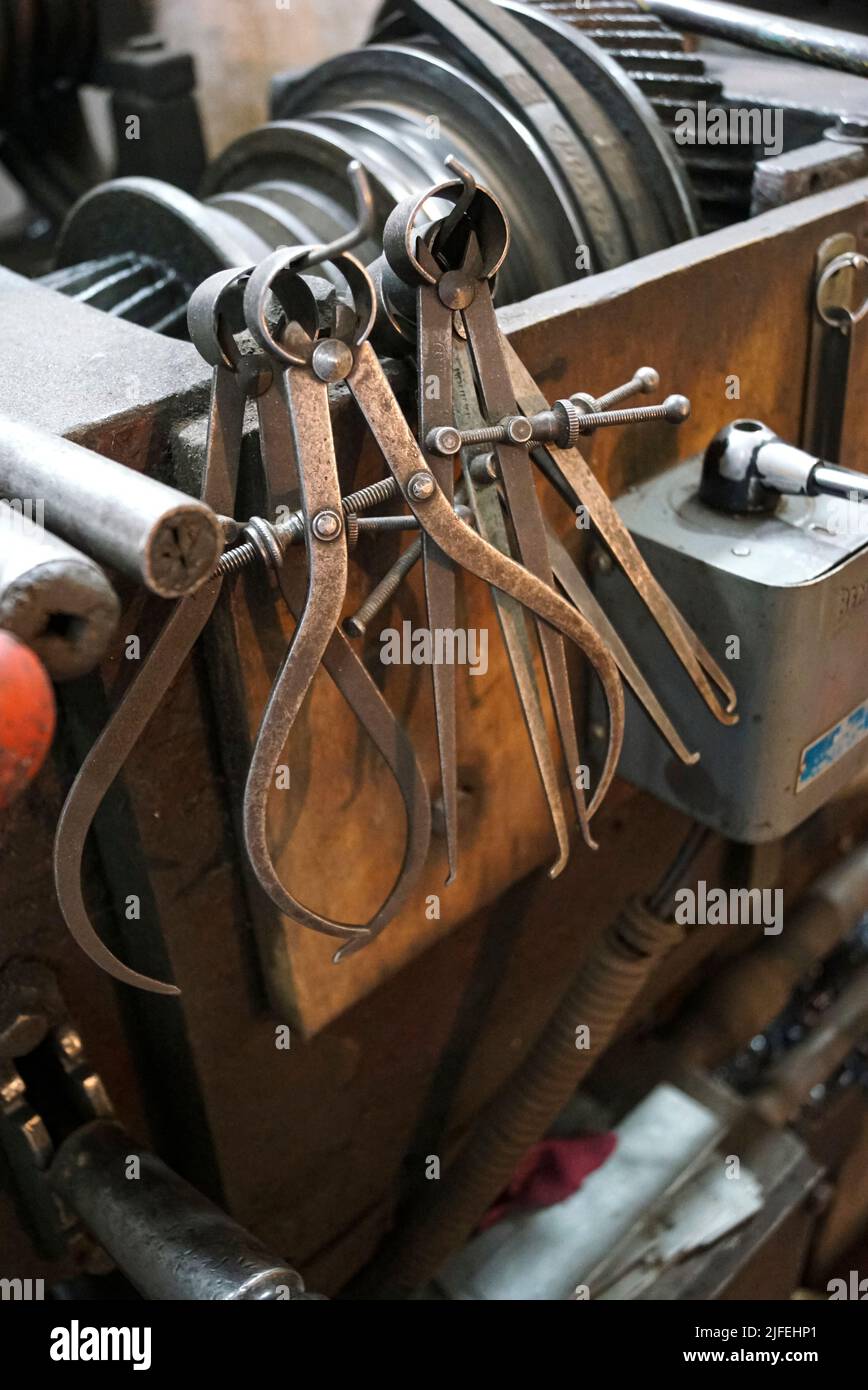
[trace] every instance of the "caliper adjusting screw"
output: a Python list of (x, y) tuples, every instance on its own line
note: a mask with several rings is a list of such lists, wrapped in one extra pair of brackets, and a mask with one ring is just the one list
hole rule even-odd
[(532, 438), (532, 424), (525, 416), (513, 416), (496, 425), (461, 431), (451, 426), (438, 427), (428, 433), (425, 443), (429, 452), (446, 457), (456, 455), (462, 447), (489, 444), (528, 444)]
[(691, 408), (689, 400), (684, 395), (670, 395), (659, 405), (603, 411), (582, 416), (580, 427), (582, 434), (591, 434), (599, 427), (627, 425), (662, 420), (678, 425), (689, 418)]

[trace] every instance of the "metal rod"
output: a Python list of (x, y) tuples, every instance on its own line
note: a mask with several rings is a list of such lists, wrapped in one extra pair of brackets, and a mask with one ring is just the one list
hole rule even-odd
[(645, 407), (636, 407), (603, 411), (582, 416), (578, 425), (580, 433), (589, 434), (602, 427), (626, 425), (661, 420), (680, 425), (690, 415), (690, 404), (686, 397), (679, 395), (671, 395), (662, 403)]
[(281, 1259), (271, 1256), (256, 1239), (153, 1155), (136, 1144), (118, 1123), (100, 1119), (82, 1127), (63, 1142), (48, 1173), (52, 1189), (73, 1209), (135, 1287), (146, 1299), (162, 1301), (247, 1300), (293, 1300), (306, 1298), (302, 1278)]
[(353, 190), (355, 206), (355, 223), (348, 232), (329, 243), (310, 247), (302, 257), (294, 262), (294, 270), (299, 273), (309, 267), (331, 261), (344, 252), (352, 250), (374, 234), (376, 223), (376, 211), (373, 195), (367, 173), (358, 160), (352, 159), (347, 166), (347, 175)]
[(811, 490), (863, 503), (868, 499), (868, 476), (830, 463), (821, 462), (813, 469), (810, 480), (812, 485)]
[[(352, 524), (356, 539), (363, 520), (358, 514), (392, 499), (397, 493), (397, 485), (394, 478), (386, 478), (341, 498), (341, 506), (348, 523), (348, 529)], [(214, 569), (214, 576), (224, 576), (240, 572), (261, 557), (261, 550), (253, 541), (247, 540), (227, 551), (220, 557)], [(288, 545), (302, 544), (305, 538), (305, 524), (303, 510), (298, 508), (269, 527), (281, 550)], [(394, 519), (382, 517), (383, 521)]]
[(120, 602), (102, 570), (91, 560), (40, 526), (31, 518), (0, 504), (0, 627), (11, 632), (35, 651), (54, 680), (76, 679), (93, 669), (103, 656), (115, 630), (120, 614)]
[(655, 369), (646, 366), (638, 368), (631, 380), (605, 393), (595, 400), (594, 407), (597, 411), (606, 411), (620, 406), (627, 400), (638, 394), (649, 394), (659, 386), (659, 375)]
[(382, 517), (359, 516), (355, 518), (359, 532), (416, 531), (420, 529), (418, 520), (413, 515), (398, 515)]
[(868, 77), (868, 38), (801, 19), (791, 19), (715, 0), (637, 0), (641, 8), (680, 29), (806, 62), (828, 67)]
[(402, 581), (410, 572), (421, 557), (422, 549), (422, 538), (417, 537), (378, 583), (356, 613), (345, 620), (343, 626), (348, 635), (355, 637), (364, 636), (368, 623), (382, 610), (395, 594)]
[(0, 418), (0, 496), (43, 507), (46, 527), (100, 562), (140, 582), (160, 597), (175, 598), (189, 594), (208, 579), (223, 548), (223, 530), (214, 512), (202, 502), (72, 442), (4, 416)]

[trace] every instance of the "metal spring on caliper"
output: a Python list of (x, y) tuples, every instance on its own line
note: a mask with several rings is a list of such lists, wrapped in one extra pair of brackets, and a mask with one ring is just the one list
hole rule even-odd
[[(259, 558), (270, 564), (278, 563), (286, 546), (303, 543), (304, 537), (304, 520), (302, 511), (298, 509), (274, 524), (257, 517), (250, 519), (243, 530), (251, 538), (223, 554), (217, 564), (212, 577), (222, 577), (240, 572)], [(386, 478), (341, 498), (341, 505), (348, 524), (348, 538), (351, 543), (358, 537), (358, 523), (353, 525), (356, 515), (395, 497), (398, 489), (394, 478)], [(403, 518), (383, 518), (382, 521), (403, 520)]]

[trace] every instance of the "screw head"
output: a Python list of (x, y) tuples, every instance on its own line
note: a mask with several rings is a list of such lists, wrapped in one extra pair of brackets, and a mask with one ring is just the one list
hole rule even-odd
[(477, 454), (470, 464), (471, 477), (478, 483), (490, 483), (498, 480), (499, 474), (496, 457), (492, 452)]
[(333, 541), (339, 537), (343, 529), (343, 519), (334, 511), (330, 509), (323, 509), (313, 518), (312, 529), (315, 536), (322, 541)]
[(410, 477), (407, 486), (407, 494), (413, 501), (422, 501), (430, 499), (434, 494), (436, 487), (435, 479), (430, 472), (420, 470)]
[(690, 402), (684, 395), (670, 395), (664, 402), (664, 418), (673, 423), (679, 423), (689, 418), (691, 410)]

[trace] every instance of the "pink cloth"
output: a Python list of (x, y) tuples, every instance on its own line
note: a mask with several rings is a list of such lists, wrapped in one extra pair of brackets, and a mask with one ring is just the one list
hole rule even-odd
[(480, 1231), (488, 1229), (507, 1215), (517, 1211), (546, 1208), (564, 1200), (580, 1188), (585, 1178), (606, 1161), (616, 1146), (617, 1140), (615, 1133), (603, 1133), (573, 1138), (554, 1138), (541, 1141), (529, 1150), (517, 1168), (510, 1182), (486, 1214), (478, 1227)]

